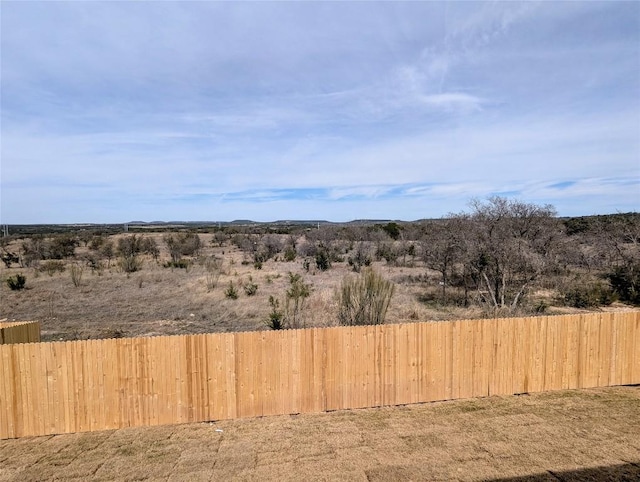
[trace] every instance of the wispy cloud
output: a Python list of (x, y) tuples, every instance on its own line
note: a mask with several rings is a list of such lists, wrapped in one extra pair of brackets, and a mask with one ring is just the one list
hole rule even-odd
[(463, 208), (469, 198), (497, 194), (556, 204), (561, 215), (640, 209), (637, 192), (640, 163), (639, 6), (632, 3), (349, 3), (251, 4), (162, 2), (158, 3), (57, 3), (11, 2), (2, 5), (2, 149), (0, 208), (2, 222), (118, 221), (130, 219), (324, 218), (341, 219), (369, 217), (414, 218), (437, 216)]

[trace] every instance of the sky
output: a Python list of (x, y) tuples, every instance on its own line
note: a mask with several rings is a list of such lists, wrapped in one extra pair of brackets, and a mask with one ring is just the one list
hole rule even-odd
[(4, 224), (53, 223), (115, 223), (131, 221), (203, 221), (313, 219), (344, 221), (356, 219), (416, 220), (469, 210), (469, 201), (496, 195), (538, 204), (552, 204), (561, 216), (640, 211), (640, 2), (206, 2), (24, 2), (0, 1), (1, 35), (0, 222)]

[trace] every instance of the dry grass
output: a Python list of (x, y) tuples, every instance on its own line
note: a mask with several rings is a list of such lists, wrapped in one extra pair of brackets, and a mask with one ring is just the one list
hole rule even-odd
[(638, 480), (640, 474), (640, 386), (531, 394), (527, 396), (498, 397), (387, 408), (332, 412), (327, 414), (287, 416), (76, 434), (0, 441), (0, 481), (89, 480), (413, 480), (567, 480)]
[[(129, 274), (121, 272), (113, 259), (110, 268), (93, 272), (85, 266), (80, 286), (75, 287), (69, 269), (51, 275), (34, 269), (0, 268), (0, 280), (19, 272), (27, 276), (27, 290), (11, 292), (4, 282), (1, 288), (0, 318), (14, 320), (37, 320), (42, 322), (43, 340), (98, 338), (103, 337), (238, 331), (265, 329), (270, 309), (268, 300), (271, 295), (284, 301), (289, 271), (301, 274), (306, 282), (313, 284), (313, 291), (307, 302), (303, 320), (305, 326), (329, 326), (337, 324), (337, 309), (334, 293), (344, 276), (352, 273), (347, 263), (334, 263), (332, 268), (325, 272), (314, 270), (304, 271), (301, 258), (291, 262), (268, 260), (259, 271), (252, 264), (241, 264), (246, 257), (233, 246), (215, 247), (210, 244), (211, 235), (201, 235), (204, 247), (201, 263), (195, 262), (188, 270), (164, 268), (162, 263), (170, 258), (165, 249), (158, 262), (147, 256), (141, 271)], [(384, 276), (398, 284), (387, 315), (387, 323), (414, 321), (439, 320), (483, 317), (482, 309), (439, 305), (438, 276), (433, 273), (427, 278), (423, 267), (391, 267), (381, 262), (373, 264)], [(212, 256), (224, 259), (223, 270), (214, 290), (208, 289), (205, 259)], [(248, 298), (241, 288), (250, 276), (259, 287), (256, 295)], [(231, 280), (238, 289), (240, 296), (238, 300), (225, 299), (224, 291)], [(144, 234), (154, 237), (159, 247), (164, 248), (161, 234)], [(576, 309), (552, 308), (547, 313), (565, 313)], [(77, 255), (82, 256), (87, 248), (77, 248)], [(11, 248), (17, 253), (18, 246)]]

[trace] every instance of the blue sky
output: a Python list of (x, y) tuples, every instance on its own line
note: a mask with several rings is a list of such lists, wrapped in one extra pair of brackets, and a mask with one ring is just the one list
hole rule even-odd
[(336, 221), (366, 218), (413, 220), (466, 210), (470, 199), (499, 195), (536, 203), (553, 204), (561, 216), (640, 211), (640, 2), (445, 3), (359, 2), (288, 3), (146, 2), (1, 2), (1, 185), (0, 223), (122, 222), (136, 220), (326, 219)]

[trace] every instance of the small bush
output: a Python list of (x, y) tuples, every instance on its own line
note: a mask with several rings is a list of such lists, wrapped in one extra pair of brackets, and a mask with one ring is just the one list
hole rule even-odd
[(576, 282), (576, 284), (570, 286), (562, 294), (564, 303), (569, 306), (576, 308), (592, 308), (600, 306), (608, 306), (616, 300), (615, 294), (609, 287), (598, 281), (590, 282)]
[(300, 328), (302, 317), (304, 311), (306, 299), (309, 297), (312, 291), (312, 285), (304, 282), (301, 275), (289, 272), (289, 288), (286, 292), (285, 315), (287, 326), (294, 328)]
[(71, 278), (73, 284), (76, 288), (80, 286), (83, 273), (83, 267), (75, 264), (74, 264), (70, 266), (70, 270)]
[(238, 292), (232, 281), (230, 281), (228, 286), (225, 290), (225, 296), (226, 298), (235, 300), (238, 299)]
[(20, 274), (15, 275), (7, 278), (6, 282), (9, 288), (14, 291), (21, 290), (25, 288), (26, 282), (26, 277)]
[(162, 265), (166, 268), (175, 268), (188, 270), (189, 269), (191, 264), (189, 260), (183, 259), (177, 259), (179, 260), (174, 260), (168, 261)]
[(218, 258), (212, 257), (214, 258), (209, 258), (205, 261), (206, 277), (206, 285), (208, 291), (212, 291), (217, 285), (220, 276), (222, 272), (223, 260)]
[(269, 302), (271, 306), (271, 311), (269, 314), (269, 318), (267, 322), (267, 326), (273, 330), (279, 330), (284, 329), (284, 312), (279, 308), (280, 304), (278, 299), (277, 299), (272, 296), (269, 297)]
[(65, 265), (63, 261), (57, 260), (50, 260), (40, 264), (38, 268), (38, 272), (46, 272), (49, 276), (53, 276), (57, 272), (61, 273), (65, 271)]
[(142, 266), (142, 262), (137, 256), (133, 255), (134, 256), (127, 256), (120, 258), (119, 262), (119, 266), (123, 272), (128, 273), (135, 272), (140, 270)]
[(258, 285), (254, 283), (251, 277), (249, 277), (249, 281), (243, 285), (243, 288), (247, 296), (251, 296), (255, 295), (258, 289)]
[(316, 267), (321, 271), (325, 271), (330, 269), (331, 265), (330, 258), (325, 250), (321, 250), (317, 252), (315, 257)]
[(297, 253), (296, 252), (295, 248), (293, 246), (289, 246), (285, 249), (284, 254), (284, 260), (287, 262), (291, 262), (295, 261)]
[(363, 267), (368, 267), (371, 263), (371, 259), (367, 250), (363, 243), (359, 243), (353, 255), (348, 258), (348, 263), (354, 271), (359, 273)]
[(636, 305), (640, 305), (640, 263), (630, 263), (624, 266), (617, 267), (607, 275), (608, 278), (614, 290), (622, 301)]

